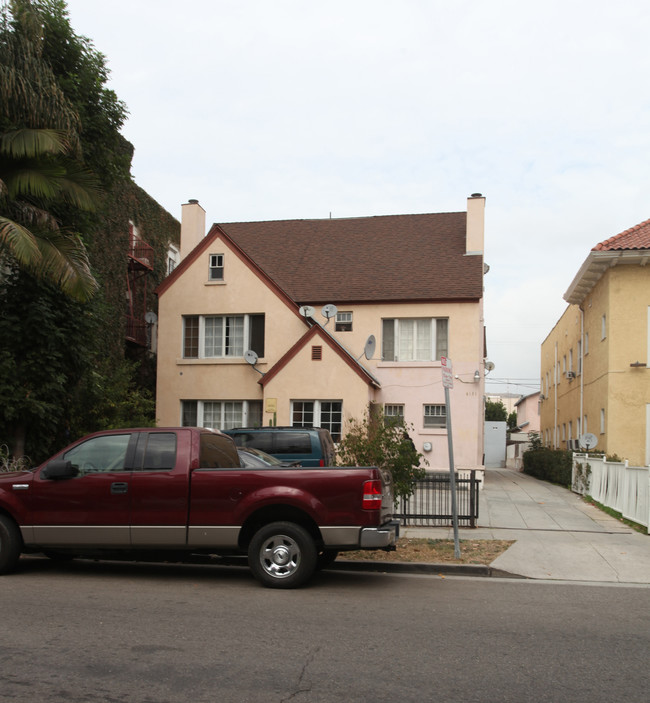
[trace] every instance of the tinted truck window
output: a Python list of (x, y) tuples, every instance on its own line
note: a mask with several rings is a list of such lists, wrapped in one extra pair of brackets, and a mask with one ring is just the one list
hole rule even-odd
[(236, 448), (231, 438), (220, 435), (206, 433), (202, 433), (200, 439), (200, 455), (199, 464), (200, 468), (240, 468), (240, 463)]

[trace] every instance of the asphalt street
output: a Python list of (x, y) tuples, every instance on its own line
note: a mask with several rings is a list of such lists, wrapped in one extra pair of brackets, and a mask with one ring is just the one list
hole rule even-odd
[(0, 595), (3, 601), (0, 680), (0, 698), (8, 702), (88, 703), (126, 701), (130, 703), (333, 702), (512, 701), (638, 702), (647, 700), (648, 681), (647, 653), (650, 642), (650, 587), (561, 584), (530, 580), (486, 579), (328, 571), (318, 574), (309, 587), (291, 592), (260, 588), (245, 567), (186, 566), (83, 561), (57, 564), (40, 557), (23, 558), (19, 573), (0, 578)]

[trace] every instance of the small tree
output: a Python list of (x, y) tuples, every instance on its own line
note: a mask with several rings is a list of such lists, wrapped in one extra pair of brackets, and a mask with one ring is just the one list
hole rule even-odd
[(501, 421), (506, 422), (508, 418), (507, 409), (501, 400), (493, 401), (486, 399), (485, 406), (485, 420), (490, 421)]
[(384, 418), (382, 411), (369, 411), (366, 416), (360, 420), (351, 418), (345, 435), (338, 446), (337, 463), (343, 466), (376, 466), (383, 470), (389, 471), (392, 477), (394, 495), (395, 499), (411, 495), (414, 490), (414, 481), (425, 476), (425, 470), (420, 464), (429, 464), (416, 449), (403, 422), (398, 419)]

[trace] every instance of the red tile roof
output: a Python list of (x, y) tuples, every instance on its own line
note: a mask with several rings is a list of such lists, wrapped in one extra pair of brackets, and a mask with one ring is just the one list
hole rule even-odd
[(650, 220), (647, 220), (619, 234), (607, 239), (593, 247), (592, 251), (636, 250), (645, 249), (650, 249)]
[(297, 302), (321, 303), (389, 301), (476, 300), (482, 296), (483, 278), (483, 257), (475, 255), (466, 255), (466, 212), (433, 214), (386, 216), (345, 219), (299, 220), (219, 224), (218, 228), (224, 232), (279, 286)]

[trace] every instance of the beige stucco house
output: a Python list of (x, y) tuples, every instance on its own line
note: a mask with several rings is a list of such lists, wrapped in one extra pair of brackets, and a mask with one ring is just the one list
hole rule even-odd
[(448, 469), (447, 423), (440, 357), (451, 359), (456, 382), (450, 392), (456, 468), (482, 468), (483, 462), (484, 325), (483, 312), (483, 254), (485, 198), (477, 194), (468, 199), (466, 212), (357, 218), (214, 224), (205, 235), (205, 213), (196, 200), (182, 206), (181, 261), (159, 288), (159, 324), (157, 416), (159, 425), (197, 425), (218, 428), (275, 424), (326, 427), (338, 441), (350, 418), (363, 418), (370, 403), (380, 405), (387, 416), (400, 415), (413, 429), (412, 438), (433, 469)]
[(600, 243), (592, 249), (564, 296), (569, 306), (543, 343), (541, 350), (541, 433), (543, 442), (549, 447), (577, 449), (578, 439), (584, 434), (593, 434), (598, 442), (596, 448), (610, 455), (616, 454), (635, 465), (648, 465), (650, 461), (650, 308), (650, 219)]

